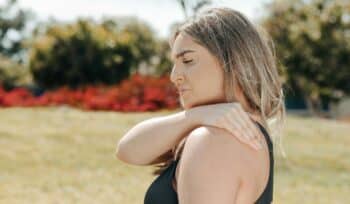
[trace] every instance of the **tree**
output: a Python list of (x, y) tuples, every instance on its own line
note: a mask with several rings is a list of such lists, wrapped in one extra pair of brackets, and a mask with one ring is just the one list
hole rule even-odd
[(31, 76), (28, 69), (25, 68), (22, 64), (10, 59), (11, 58), (7, 57), (0, 55), (0, 86), (3, 87), (8, 90), (19, 85), (21, 85), (28, 84), (32, 82)]
[(266, 17), (262, 19), (262, 24), (268, 31), (274, 40), (276, 47), (277, 58), (280, 62), (280, 68), (286, 69), (287, 77), (287, 84), (292, 88), (301, 92), (311, 113), (317, 115), (321, 115), (322, 103), (322, 99), (326, 99), (330, 101), (337, 101), (345, 95), (350, 93), (350, 1), (344, 0), (312, 0), (308, 1), (304, 0), (280, 1), (275, 1), (265, 6), (268, 12)]
[(172, 68), (173, 64), (170, 58), (171, 51), (168, 42), (168, 40), (163, 40), (162, 38), (157, 44), (157, 54), (155, 59), (156, 62), (154, 63), (155, 71), (154, 75), (161, 76), (165, 76), (163, 75), (169, 76)]
[(30, 68), (37, 84), (48, 88), (55, 88), (64, 85), (68, 85), (74, 88), (82, 85), (91, 84), (113, 84), (118, 83), (129, 76), (133, 70), (137, 70), (138, 65), (143, 61), (148, 61), (150, 57), (155, 53), (155, 41), (152, 30), (140, 22), (134, 21), (122, 21), (114, 22), (110, 19), (106, 19), (101, 23), (97, 23), (90, 19), (80, 19), (76, 23), (68, 24), (63, 24), (57, 23), (50, 26), (37, 34), (31, 47), (30, 54)]
[(133, 61), (134, 65), (131, 68), (131, 72), (137, 72), (140, 64), (143, 63), (147, 66), (151, 65), (153, 61), (151, 61), (154, 56), (158, 54), (157, 49), (159, 41), (155, 36), (155, 31), (145, 22), (140, 22), (137, 18), (131, 17), (120, 17), (114, 20), (120, 25), (117, 25), (121, 33), (127, 33), (130, 37), (128, 44), (131, 48), (133, 55)]
[(18, 8), (16, 0), (7, 0), (4, 4), (0, 6), (0, 86), (4, 86), (7, 90), (17, 85), (25, 83), (30, 83), (31, 81), (29, 70), (25, 68), (22, 64), (24, 57), (25, 51), (25, 47), (23, 43), (25, 39), (25, 35), (26, 27), (28, 20), (34, 16), (28, 11)]
[(176, 0), (177, 2), (180, 6), (183, 12), (184, 12), (185, 18), (187, 18), (192, 15), (193, 15), (199, 11), (202, 8), (207, 5), (209, 5), (213, 2), (210, 0)]
[(18, 61), (22, 60), (21, 56), (21, 52), (23, 51), (22, 41), (24, 36), (24, 31), (25, 31), (28, 20), (34, 16), (31, 12), (21, 9), (17, 8), (17, 0), (7, 0), (6, 4), (0, 7), (0, 53), (5, 56), (10, 57)]

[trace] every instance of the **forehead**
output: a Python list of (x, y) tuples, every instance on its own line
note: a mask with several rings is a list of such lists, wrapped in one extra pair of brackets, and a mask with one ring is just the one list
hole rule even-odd
[(171, 48), (171, 58), (174, 59), (178, 53), (180, 53), (187, 50), (193, 50), (195, 51), (199, 49), (199, 45), (193, 41), (191, 37), (186, 34), (180, 33), (173, 42), (173, 44)]
[(173, 43), (173, 47), (174, 47), (185, 44), (190, 44), (194, 43), (194, 42), (190, 36), (187, 34), (182, 32), (178, 34)]

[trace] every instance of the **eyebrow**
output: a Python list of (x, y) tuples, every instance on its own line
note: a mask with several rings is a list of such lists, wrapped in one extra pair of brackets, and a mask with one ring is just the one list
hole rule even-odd
[(187, 53), (194, 52), (196, 51), (192, 50), (188, 49), (190, 50), (184, 50), (176, 54), (176, 58), (175, 56), (176, 59), (182, 56)]

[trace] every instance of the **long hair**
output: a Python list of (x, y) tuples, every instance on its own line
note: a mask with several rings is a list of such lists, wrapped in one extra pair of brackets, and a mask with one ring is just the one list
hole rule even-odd
[[(273, 144), (278, 138), (283, 155), (282, 140), (282, 131), (285, 121), (285, 114), (284, 95), (281, 78), (278, 72), (275, 56), (273, 42), (266, 32), (260, 27), (250, 22), (244, 15), (237, 11), (226, 7), (212, 8), (203, 10), (196, 15), (192, 17), (175, 29), (169, 41), (171, 47), (178, 35), (183, 32), (190, 36), (194, 41), (208, 50), (219, 62), (224, 72), (224, 89), (227, 102), (237, 102), (235, 91), (237, 86), (241, 88), (245, 99), (248, 103), (249, 107), (255, 114), (259, 114), (262, 119), (262, 124), (272, 138)], [(181, 155), (184, 145), (184, 139), (171, 150), (160, 156), (154, 163), (165, 162), (165, 165), (157, 167), (161, 167), (152, 173), (159, 174), (174, 160), (178, 159)]]

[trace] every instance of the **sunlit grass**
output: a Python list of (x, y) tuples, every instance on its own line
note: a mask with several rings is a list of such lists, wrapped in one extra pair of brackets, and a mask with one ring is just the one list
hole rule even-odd
[[(166, 115), (172, 112), (166, 111), (154, 113), (85, 112), (80, 110), (64, 107), (59, 108), (18, 108), (0, 109), (0, 203), (113, 203), (138, 204), (143, 203), (144, 193), (154, 178), (151, 174), (152, 167), (130, 165), (117, 160), (114, 154), (117, 142), (128, 129), (138, 122), (157, 115)], [(287, 156), (287, 160), (282, 160), (280, 156), (276, 155), (275, 184), (275, 203), (287, 204), (304, 203), (346, 203), (350, 192), (350, 124), (336, 121), (288, 116), (285, 131), (286, 135), (283, 140)]]

